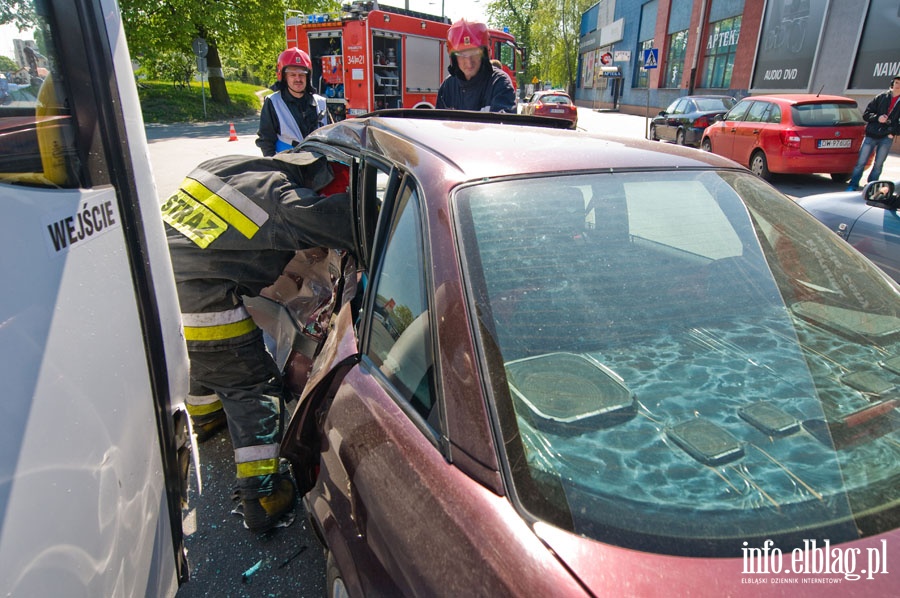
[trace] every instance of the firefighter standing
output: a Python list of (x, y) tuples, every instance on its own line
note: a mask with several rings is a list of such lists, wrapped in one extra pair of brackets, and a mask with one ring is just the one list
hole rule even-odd
[(280, 54), (277, 63), (277, 91), (266, 98), (260, 113), (260, 123), (256, 145), (260, 147), (264, 156), (272, 156), (276, 153), (293, 147), (318, 127), (328, 124), (328, 113), (325, 98), (316, 94), (311, 82), (312, 64), (309, 55), (305, 52), (296, 48), (289, 48)]
[(509, 78), (504, 72), (491, 64), (488, 53), (488, 31), (485, 24), (461, 19), (449, 28), (447, 37), (451, 60), (449, 69), (450, 74), (442, 83), (439, 89), (436, 105), (438, 109), (449, 109), (516, 113), (516, 100), (515, 91)]
[(291, 480), (280, 472), (279, 452), (283, 382), (277, 366), (265, 346), (262, 335), (244, 307), (242, 296), (253, 296), (276, 280), (297, 250), (316, 247), (345, 248), (352, 247), (351, 214), (347, 193), (324, 196), (317, 194), (335, 178), (325, 158), (306, 152), (285, 152), (273, 158), (227, 156), (206, 161), (192, 171), (162, 207), (181, 310), (190, 363), (190, 386), (187, 406), (198, 437), (207, 437), (227, 423), (233, 443), (237, 482), (246, 526), (253, 531), (264, 531), (283, 522), (283, 516), (293, 510), (296, 495)]

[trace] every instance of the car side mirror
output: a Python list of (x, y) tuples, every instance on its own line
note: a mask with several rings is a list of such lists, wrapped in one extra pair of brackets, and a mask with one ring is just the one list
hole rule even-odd
[(870, 202), (884, 206), (893, 207), (897, 204), (898, 197), (894, 195), (895, 189), (895, 182), (884, 180), (879, 180), (867, 184), (863, 191), (863, 196), (866, 202)]
[(666, 116), (667, 113), (664, 111), (660, 111), (658, 114), (658, 116), (662, 117)]
[(717, 114), (713, 116), (713, 122), (720, 122), (724, 120), (725, 118), (725, 114)]

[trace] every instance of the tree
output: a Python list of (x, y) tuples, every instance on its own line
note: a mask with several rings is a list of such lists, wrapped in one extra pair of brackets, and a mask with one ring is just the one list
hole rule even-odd
[(532, 0), (492, 0), (486, 7), (490, 25), (495, 26), (508, 26), (520, 45), (525, 51), (523, 66), (524, 75), (520, 78), (520, 85), (528, 83), (534, 78), (564, 85), (571, 93), (577, 78), (577, 65), (581, 15), (589, 7), (596, 4), (596, 0), (556, 0), (551, 2)]
[(274, 80), (274, 66), (278, 55), (285, 47), (283, 16), (287, 8), (313, 12), (338, 9), (340, 3), (335, 0), (119, 0), (128, 41), (132, 56), (139, 60), (143, 57), (151, 58), (169, 52), (192, 53), (191, 41), (196, 37), (205, 38), (208, 48), (207, 60), (209, 85), (211, 100), (223, 104), (230, 103), (225, 84), (222, 56), (237, 55), (252, 63), (242, 65), (250, 71), (268, 71)]

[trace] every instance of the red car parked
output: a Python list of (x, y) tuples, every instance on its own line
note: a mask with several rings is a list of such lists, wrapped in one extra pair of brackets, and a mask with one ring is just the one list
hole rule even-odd
[(762, 178), (768, 179), (772, 173), (806, 174), (829, 173), (834, 181), (845, 182), (853, 170), (864, 135), (865, 123), (854, 100), (846, 97), (808, 94), (775, 94), (746, 97), (734, 106), (722, 119), (705, 130), (701, 143), (702, 149), (737, 161)]
[[(790, 596), (894, 596), (900, 547), (900, 291), (875, 266), (789, 199), (732, 161), (702, 152), (641, 140), (623, 140), (567, 130), (564, 120), (458, 111), (408, 110), (351, 119), (314, 131), (295, 151), (323, 154), (348, 187), (356, 207), (357, 245), (333, 294), (344, 302), (335, 318), (316, 319), (329, 327), (282, 442), (282, 455), (290, 461), (313, 528), (326, 546), (328, 596), (760, 596), (760, 584), (792, 583)], [(304, 344), (273, 332), (295, 350)]]
[(530, 98), (522, 107), (522, 114), (527, 115), (546, 116), (565, 119), (572, 122), (573, 127), (577, 126), (578, 113), (576, 107), (567, 93), (557, 90), (535, 92)]

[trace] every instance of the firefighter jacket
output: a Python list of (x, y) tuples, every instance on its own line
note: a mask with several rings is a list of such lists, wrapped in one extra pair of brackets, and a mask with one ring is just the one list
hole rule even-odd
[[(345, 192), (323, 197), (315, 193), (331, 181), (333, 176), (325, 158), (306, 152), (286, 152), (271, 158), (228, 156), (212, 159), (201, 164), (186, 177), (178, 191), (165, 202), (162, 209), (183, 314), (204, 313), (233, 309), (241, 305), (240, 296), (256, 296), (261, 289), (273, 283), (297, 250), (318, 247), (351, 250), (353, 238), (349, 197)], [(201, 334), (186, 323), (185, 333), (190, 350), (195, 334), (204, 341), (203, 346), (216, 348), (210, 333)]]
[(515, 113), (516, 109), (515, 91), (509, 78), (503, 71), (492, 66), (486, 56), (482, 60), (482, 65), (477, 75), (471, 80), (466, 80), (456, 65), (456, 57), (451, 57), (450, 75), (442, 83), (439, 89), (436, 105), (437, 109), (447, 109)]

